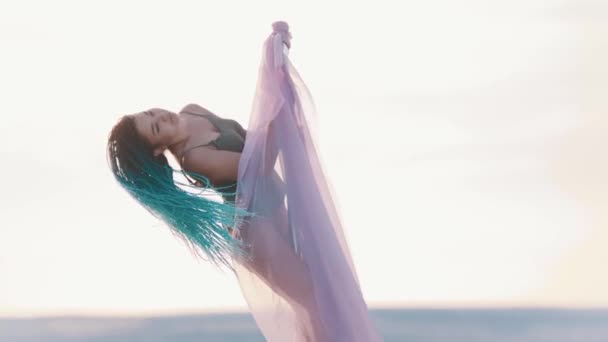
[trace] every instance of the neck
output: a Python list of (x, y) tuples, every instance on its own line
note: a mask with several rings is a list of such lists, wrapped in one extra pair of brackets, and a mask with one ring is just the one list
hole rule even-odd
[(179, 132), (176, 136), (175, 140), (168, 147), (169, 151), (173, 154), (178, 161), (180, 160), (187, 142), (189, 139), (190, 135), (185, 127), (185, 123), (180, 119)]
[(169, 146), (168, 147), (169, 150), (178, 161), (180, 160), (189, 137), (188, 137), (181, 139)]

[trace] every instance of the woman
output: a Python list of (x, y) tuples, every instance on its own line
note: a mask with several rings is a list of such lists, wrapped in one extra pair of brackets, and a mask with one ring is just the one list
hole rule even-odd
[[(286, 22), (274, 22), (271, 35), (265, 40), (252, 112), (246, 132), (236, 121), (221, 118), (198, 105), (188, 105), (178, 114), (157, 108), (122, 118), (112, 131), (108, 145), (110, 164), (116, 178), (123, 187), (153, 214), (161, 219), (198, 254), (234, 270), (258, 326), (268, 341), (375, 341), (380, 340), (367, 311), (337, 213), (312, 137), (309, 124), (314, 114), (314, 106), (305, 85), (285, 53), (291, 46), (291, 35)], [(176, 182), (163, 154), (166, 149), (173, 154), (192, 184), (212, 189), (221, 194), (224, 202), (214, 201), (192, 191), (193, 185)]]

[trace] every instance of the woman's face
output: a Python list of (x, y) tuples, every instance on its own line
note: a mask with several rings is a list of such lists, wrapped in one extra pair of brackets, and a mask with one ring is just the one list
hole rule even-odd
[(174, 143), (178, 133), (180, 119), (178, 115), (165, 109), (154, 108), (133, 115), (136, 129), (139, 135), (155, 149), (155, 155), (157, 155), (159, 150), (162, 153), (168, 146)]

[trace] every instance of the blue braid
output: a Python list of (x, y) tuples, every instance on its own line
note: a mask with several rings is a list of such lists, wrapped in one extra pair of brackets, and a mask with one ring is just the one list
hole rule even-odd
[[(231, 235), (227, 228), (239, 229), (244, 220), (257, 215), (228, 202), (220, 202), (206, 198), (199, 187), (174, 181), (173, 174), (178, 171), (170, 167), (165, 156), (154, 157), (136, 142), (114, 141), (110, 140), (108, 144), (109, 163), (115, 178), (124, 189), (153, 215), (166, 223), (174, 234), (184, 241), (194, 255), (202, 258), (206, 257), (217, 266), (225, 265), (232, 269), (230, 259), (234, 256), (247, 256), (242, 242)], [(211, 187), (208, 177), (189, 171), (188, 175), (196, 179), (203, 179), (206, 187), (222, 195), (235, 192), (221, 192), (222, 187)], [(180, 186), (196, 190), (198, 194), (183, 190)], [(120, 154), (131, 158), (119, 158)]]

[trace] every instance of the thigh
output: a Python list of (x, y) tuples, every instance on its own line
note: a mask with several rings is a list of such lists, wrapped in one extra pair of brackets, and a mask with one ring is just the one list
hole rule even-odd
[(241, 234), (250, 254), (250, 259), (247, 266), (255, 273), (259, 275), (270, 287), (284, 297), (301, 305), (309, 306), (312, 295), (312, 286), (308, 268), (301, 258), (296, 254), (288, 238), (288, 222), (286, 205), (280, 205), (271, 216), (262, 216), (254, 218)]

